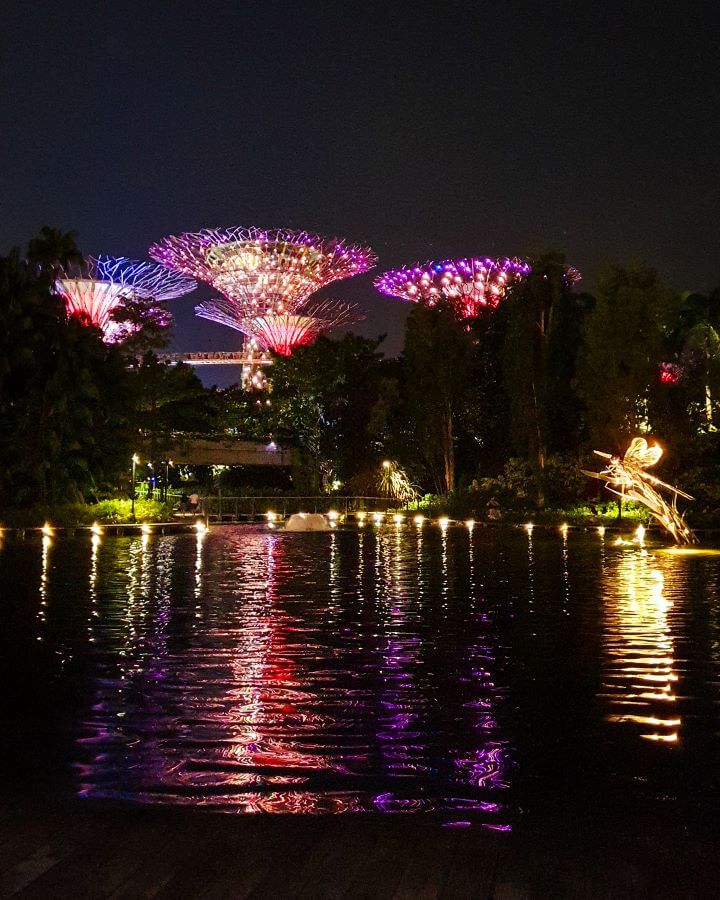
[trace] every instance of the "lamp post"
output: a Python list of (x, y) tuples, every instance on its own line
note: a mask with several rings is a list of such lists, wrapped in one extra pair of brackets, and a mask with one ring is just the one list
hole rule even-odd
[(169, 468), (173, 466), (173, 460), (169, 459), (165, 461), (164, 495), (163, 499), (166, 504), (168, 497), (169, 477)]
[(136, 467), (140, 460), (137, 454), (133, 454), (132, 459), (132, 472), (131, 495), (131, 518), (134, 523), (135, 521), (135, 499)]

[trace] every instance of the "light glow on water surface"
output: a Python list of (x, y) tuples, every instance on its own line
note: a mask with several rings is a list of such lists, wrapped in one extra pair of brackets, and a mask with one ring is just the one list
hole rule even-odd
[[(68, 678), (77, 701), (59, 718), (74, 736), (67, 771), (75, 773), (74, 790), (83, 797), (207, 807), (226, 811), (302, 813), (430, 813), (455, 826), (469, 822), (506, 830), (523, 811), (557, 803), (577, 771), (599, 805), (615, 787), (624, 801), (682, 792), (690, 777), (708, 798), (718, 770), (690, 764), (701, 746), (704, 759), (720, 758), (716, 724), (707, 713), (716, 706), (720, 669), (719, 560), (716, 555), (679, 554), (633, 544), (618, 547), (575, 531), (569, 541), (556, 529), (517, 529), (392, 527), (299, 534), (249, 527), (225, 527), (184, 535), (60, 537), (5, 542), (0, 557), (0, 579), (19, 593), (4, 595), (5, 616), (16, 630), (4, 661), (17, 687), (50, 696)], [(34, 631), (12, 606), (33, 612)], [(49, 744), (29, 748), (41, 764)], [(28, 735), (38, 725), (28, 706)], [(704, 644), (690, 643), (690, 633), (708, 638)]]
[[(675, 656), (675, 639), (670, 620), (673, 604), (666, 592), (666, 574), (655, 559), (644, 551), (642, 547), (638, 550), (620, 553), (608, 578), (608, 593), (606, 597), (605, 640), (608, 661), (604, 695), (611, 710), (608, 715), (609, 721), (639, 725), (639, 736), (644, 739), (672, 744), (679, 742), (682, 720), (675, 709), (678, 703), (676, 688), (679, 678)], [(666, 573), (673, 592), (682, 593), (682, 571), (671, 569)]]

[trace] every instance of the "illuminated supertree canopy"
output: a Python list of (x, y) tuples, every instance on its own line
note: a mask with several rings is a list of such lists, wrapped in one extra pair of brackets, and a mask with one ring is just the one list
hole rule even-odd
[(199, 279), (215, 287), (224, 296), (201, 303), (195, 310), (199, 316), (228, 326), (256, 339), (260, 345), (287, 355), (293, 347), (311, 342), (320, 332), (357, 321), (362, 317), (353, 305), (331, 300), (309, 307), (309, 300), (315, 292), (333, 282), (365, 272), (378, 260), (370, 248), (346, 244), (343, 240), (284, 229), (233, 228), (229, 229), (211, 229), (169, 237), (152, 246), (149, 251), (151, 258), (176, 271)]
[(126, 334), (129, 327), (113, 320), (113, 313), (127, 300), (132, 298), (160, 303), (189, 293), (197, 287), (195, 280), (169, 270), (163, 266), (148, 262), (137, 261), (122, 257), (99, 256), (95, 257), (86, 257), (82, 266), (75, 267), (61, 274), (56, 281), (56, 291), (64, 299), (68, 313), (102, 330), (104, 339), (109, 342), (121, 341)]
[(314, 341), (321, 332), (349, 325), (363, 318), (355, 305), (335, 300), (327, 300), (306, 305), (299, 314), (268, 314), (247, 318), (239, 317), (237, 305), (227, 298), (215, 298), (195, 306), (196, 314), (201, 317), (237, 330), (261, 346), (283, 355), (290, 355), (294, 347), (306, 345)]
[(506, 258), (471, 257), (423, 264), (385, 272), (375, 280), (375, 286), (381, 293), (404, 300), (416, 302), (432, 307), (443, 301), (450, 302), (459, 318), (474, 318), (481, 314), (483, 310), (497, 306), (504, 296), (509, 286), (528, 275), (531, 270), (529, 263), (517, 258)]

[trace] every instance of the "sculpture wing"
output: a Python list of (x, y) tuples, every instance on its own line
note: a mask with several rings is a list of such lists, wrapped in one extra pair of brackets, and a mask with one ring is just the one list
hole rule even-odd
[(645, 438), (636, 437), (631, 442), (623, 458), (623, 462), (627, 464), (629, 463), (642, 468), (647, 468), (656, 464), (662, 456), (662, 449), (658, 444), (648, 445)]

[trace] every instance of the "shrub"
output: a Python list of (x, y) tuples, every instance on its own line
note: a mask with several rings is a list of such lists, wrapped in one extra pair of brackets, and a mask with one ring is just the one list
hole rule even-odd
[[(57, 527), (71, 527), (89, 525), (96, 521), (108, 524), (125, 524), (131, 522), (132, 518), (131, 500), (127, 499), (110, 499), (91, 505), (77, 503), (59, 505), (51, 507), (37, 506), (23, 510), (9, 510), (2, 515), (2, 524), (8, 527), (28, 528), (42, 526), (46, 521)], [(135, 520), (146, 522), (166, 521), (172, 516), (172, 507), (158, 501), (139, 498), (135, 503)]]

